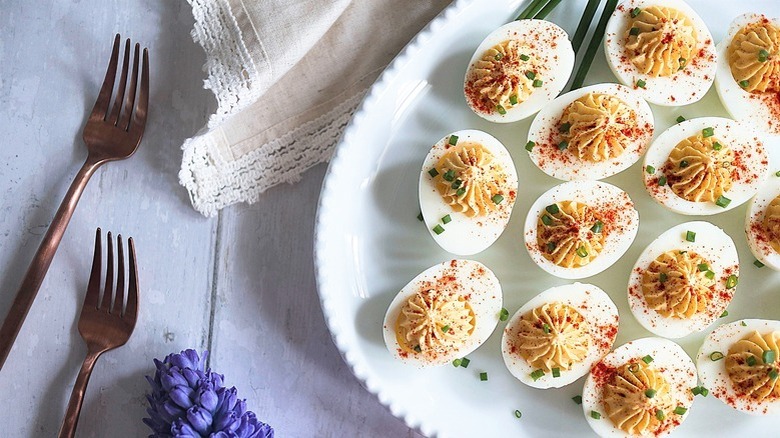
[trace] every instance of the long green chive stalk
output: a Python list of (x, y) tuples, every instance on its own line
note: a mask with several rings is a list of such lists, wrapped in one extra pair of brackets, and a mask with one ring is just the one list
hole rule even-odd
[(515, 20), (520, 20), (524, 19), (533, 18), (548, 0), (533, 0), (521, 13)]
[(545, 7), (534, 16), (535, 19), (543, 19), (562, 1), (560, 0), (550, 0)]
[(602, 0), (589, 0), (583, 13), (583, 15), (579, 23), (572, 40), (572, 45), (575, 53), (578, 53), (589, 28), (590, 24), (601, 1)]
[(571, 90), (577, 89), (581, 87), (592, 63), (593, 59), (604, 36), (608, 20), (616, 8), (618, 0), (607, 0), (606, 4), (591, 40), (590, 41), (579, 68), (572, 83)]

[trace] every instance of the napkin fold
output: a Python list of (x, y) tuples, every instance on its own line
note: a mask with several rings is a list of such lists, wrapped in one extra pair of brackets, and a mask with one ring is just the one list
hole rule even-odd
[(263, 191), (279, 183), (297, 181), (305, 170), (329, 159), (342, 131), (370, 85), (404, 45), (446, 6), (449, 0), (189, 0), (195, 21), (192, 37), (207, 54), (205, 88), (212, 90), (219, 106), (201, 131), (183, 144), (183, 160), (179, 176), (180, 182), (188, 191), (194, 208), (206, 216), (213, 216), (223, 207), (238, 202), (255, 202)]

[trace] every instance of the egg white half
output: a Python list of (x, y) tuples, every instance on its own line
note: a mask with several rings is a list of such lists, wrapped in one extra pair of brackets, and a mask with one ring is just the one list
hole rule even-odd
[[(383, 327), (384, 342), (393, 356), (404, 363), (421, 367), (436, 366), (446, 364), (457, 358), (463, 357), (475, 350), (489, 337), (496, 327), (502, 305), (502, 291), (498, 280), (491, 270), (479, 262), (468, 260), (451, 260), (428, 268), (405, 285), (392, 301), (385, 316)], [(449, 285), (457, 285), (460, 296), (467, 296), (475, 317), (475, 324), (472, 334), (460, 348), (438, 357), (434, 362), (404, 351), (398, 342), (395, 329), (397, 320), (406, 301), (423, 288), (432, 288), (429, 286), (446, 277)]]
[[(684, 223), (676, 226), (663, 233), (646, 247), (632, 269), (628, 284), (628, 300), (631, 311), (639, 323), (645, 328), (656, 335), (668, 338), (681, 338), (691, 333), (703, 330), (719, 318), (732, 299), (737, 288), (726, 289), (726, 281), (731, 274), (739, 276), (739, 263), (736, 247), (732, 239), (720, 228), (708, 222), (696, 221)], [(649, 308), (642, 291), (642, 274), (659, 255), (671, 250), (689, 251), (696, 252), (709, 262), (710, 268), (716, 275), (715, 289), (705, 311), (694, 315), (691, 319), (669, 318), (663, 316), (653, 309)], [(688, 230), (695, 233), (695, 242), (688, 242), (686, 238)]]
[(761, 333), (780, 330), (780, 321), (756, 319), (746, 319), (722, 325), (711, 332), (705, 339), (696, 357), (699, 378), (704, 386), (716, 397), (734, 409), (754, 415), (780, 415), (780, 400), (770, 401), (759, 401), (740, 395), (734, 390), (725, 368), (725, 358), (716, 361), (710, 360), (710, 354), (717, 351), (726, 356), (731, 345), (757, 331)]
[[(649, 102), (664, 106), (681, 106), (696, 102), (702, 99), (713, 83), (717, 66), (717, 56), (711, 33), (703, 20), (688, 4), (681, 0), (626, 0), (619, 5), (613, 13), (607, 25), (604, 40), (605, 52), (608, 65), (621, 83), (636, 90)], [(636, 67), (627, 59), (624, 44), (624, 34), (631, 20), (630, 13), (634, 8), (646, 8), (654, 5), (663, 6), (679, 10), (690, 18), (696, 31), (699, 53), (695, 59), (689, 61), (685, 69), (671, 76), (663, 77), (654, 77), (640, 73)], [(641, 78), (647, 84), (642, 89), (636, 85)]]
[[(547, 289), (526, 303), (512, 316), (504, 330), (502, 340), (502, 351), (504, 362), (511, 374), (525, 384), (535, 388), (558, 388), (569, 384), (588, 373), (592, 365), (610, 351), (617, 334), (619, 318), (617, 307), (603, 290), (593, 284), (576, 283)], [(535, 381), (530, 375), (536, 370), (518, 353), (512, 351), (513, 335), (517, 330), (523, 315), (542, 305), (553, 302), (564, 303), (576, 309), (588, 323), (591, 337), (587, 354), (583, 361), (573, 365), (569, 370), (561, 370), (560, 377), (553, 377), (550, 372)]]
[[(653, 114), (648, 104), (640, 95), (629, 88), (619, 84), (603, 83), (574, 90), (558, 97), (540, 111), (534, 119), (529, 130), (529, 141), (533, 141), (535, 145), (529, 154), (534, 164), (547, 174), (560, 180), (601, 179), (619, 173), (632, 165), (640, 159), (652, 139), (654, 127)], [(590, 93), (608, 94), (617, 97), (635, 111), (637, 116), (637, 123), (640, 133), (630, 144), (623, 145), (625, 149), (622, 154), (614, 158), (600, 162), (581, 161), (571, 149), (559, 150), (557, 145), (560, 141), (559, 123), (565, 109), (577, 99)]]
[(749, 247), (754, 256), (762, 263), (775, 270), (780, 270), (780, 254), (770, 244), (771, 238), (763, 223), (767, 208), (774, 198), (780, 195), (780, 177), (772, 176), (767, 179), (750, 203), (746, 213), (745, 226), (745, 230)]

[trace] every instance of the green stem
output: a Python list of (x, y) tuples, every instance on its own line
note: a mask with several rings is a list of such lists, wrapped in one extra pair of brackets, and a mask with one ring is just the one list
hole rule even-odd
[(572, 45), (575, 53), (579, 53), (579, 50), (584, 40), (592, 20), (598, 7), (602, 0), (589, 0), (583, 13), (583, 15), (579, 23), (572, 40)]
[(536, 14), (534, 18), (537, 19), (543, 19), (562, 1), (560, 0), (551, 0), (540, 12)]
[(537, 12), (541, 9), (544, 3), (548, 3), (546, 2), (550, 0), (533, 0), (521, 13), (514, 21), (531, 18), (535, 16)]
[(579, 68), (572, 83), (571, 90), (577, 89), (581, 87), (588, 72), (600, 44), (604, 36), (607, 22), (617, 6), (618, 0), (607, 0), (606, 6), (602, 12), (601, 16), (594, 33), (590, 41)]

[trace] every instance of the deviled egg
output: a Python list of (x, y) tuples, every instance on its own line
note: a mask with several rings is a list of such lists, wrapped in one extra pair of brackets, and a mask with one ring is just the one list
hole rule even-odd
[(502, 350), (504, 361), (511, 374), (527, 385), (537, 388), (562, 387), (587, 374), (591, 367), (611, 350), (617, 333), (619, 318), (617, 308), (606, 293), (595, 285), (575, 283), (548, 289), (526, 303), (512, 316), (503, 333)]
[(721, 101), (728, 112), (734, 119), (744, 122), (770, 134), (780, 135), (780, 68), (780, 18), (770, 18), (762, 14), (751, 13), (736, 17), (730, 25), (727, 36), (718, 44), (718, 68), (715, 81), (715, 86)]
[(620, 82), (635, 89), (649, 102), (665, 106), (679, 106), (693, 103), (703, 98), (714, 81), (717, 64), (717, 55), (711, 34), (704, 21), (688, 4), (681, 0), (626, 0), (617, 7), (607, 25), (604, 40), (607, 63)]
[(770, 177), (762, 186), (750, 203), (746, 213), (745, 230), (749, 247), (757, 260), (775, 270), (780, 270), (780, 177)]
[(639, 216), (628, 194), (616, 186), (603, 182), (584, 180), (575, 180), (555, 186), (540, 196), (531, 207), (525, 222), (524, 235), (526, 249), (535, 263), (550, 274), (567, 279), (580, 279), (600, 273), (616, 262), (632, 244), (639, 227)]
[(666, 339), (650, 337), (629, 342), (617, 348), (606, 356), (592, 368), (583, 388), (582, 405), (586, 419), (593, 430), (601, 437), (664, 436), (669, 434), (685, 420), (694, 401), (691, 389), (697, 384), (696, 369), (691, 359), (679, 345)]
[(780, 320), (745, 319), (722, 325), (714, 330), (705, 339), (697, 355), (696, 361), (699, 377), (704, 387), (723, 402), (740, 411), (756, 415), (780, 415), (780, 381), (777, 377), (780, 373)]
[(526, 148), (534, 164), (550, 176), (563, 180), (588, 179), (602, 179), (620, 172), (637, 162), (644, 153), (652, 138), (654, 126), (653, 115), (648, 104), (639, 94), (624, 86), (618, 84), (604, 83), (578, 89), (560, 96), (539, 112), (532, 123)]
[(664, 232), (643, 251), (631, 272), (628, 285), (628, 300), (631, 311), (641, 325), (654, 334), (669, 338), (679, 338), (704, 329), (721, 316), (735, 294), (739, 273), (738, 254), (733, 240), (721, 229), (707, 222), (698, 221), (680, 224)]
[(517, 194), (518, 182), (514, 164), (507, 150), (496, 138), (482, 131), (474, 130), (461, 130), (446, 136), (433, 146), (424, 161), (419, 182), (419, 196), (422, 215), (427, 228), (434, 239), (444, 250), (457, 255), (471, 255), (482, 251), (494, 243), (502, 233), (508, 223)]
[(662, 132), (651, 145), (645, 156), (643, 171), (644, 184), (651, 197), (658, 203), (677, 213), (688, 215), (712, 215), (737, 207), (754, 196), (769, 172), (769, 161), (762, 141), (747, 127), (731, 119), (712, 117), (705, 117), (683, 121)]
[(565, 86), (573, 70), (575, 55), (567, 33), (555, 24), (545, 20), (527, 19), (508, 23), (490, 33), (480, 44), (471, 58), (464, 80), (464, 94), (469, 107), (479, 116), (491, 122), (506, 123), (524, 119), (534, 114), (557, 96)]
[(481, 345), (495, 329), (502, 304), (501, 286), (492, 271), (479, 262), (467, 260), (452, 260), (434, 266), (424, 271), (404, 286), (391, 302), (385, 316), (383, 329), (385, 344), (392, 355), (403, 362), (421, 367), (441, 365), (468, 354)]

